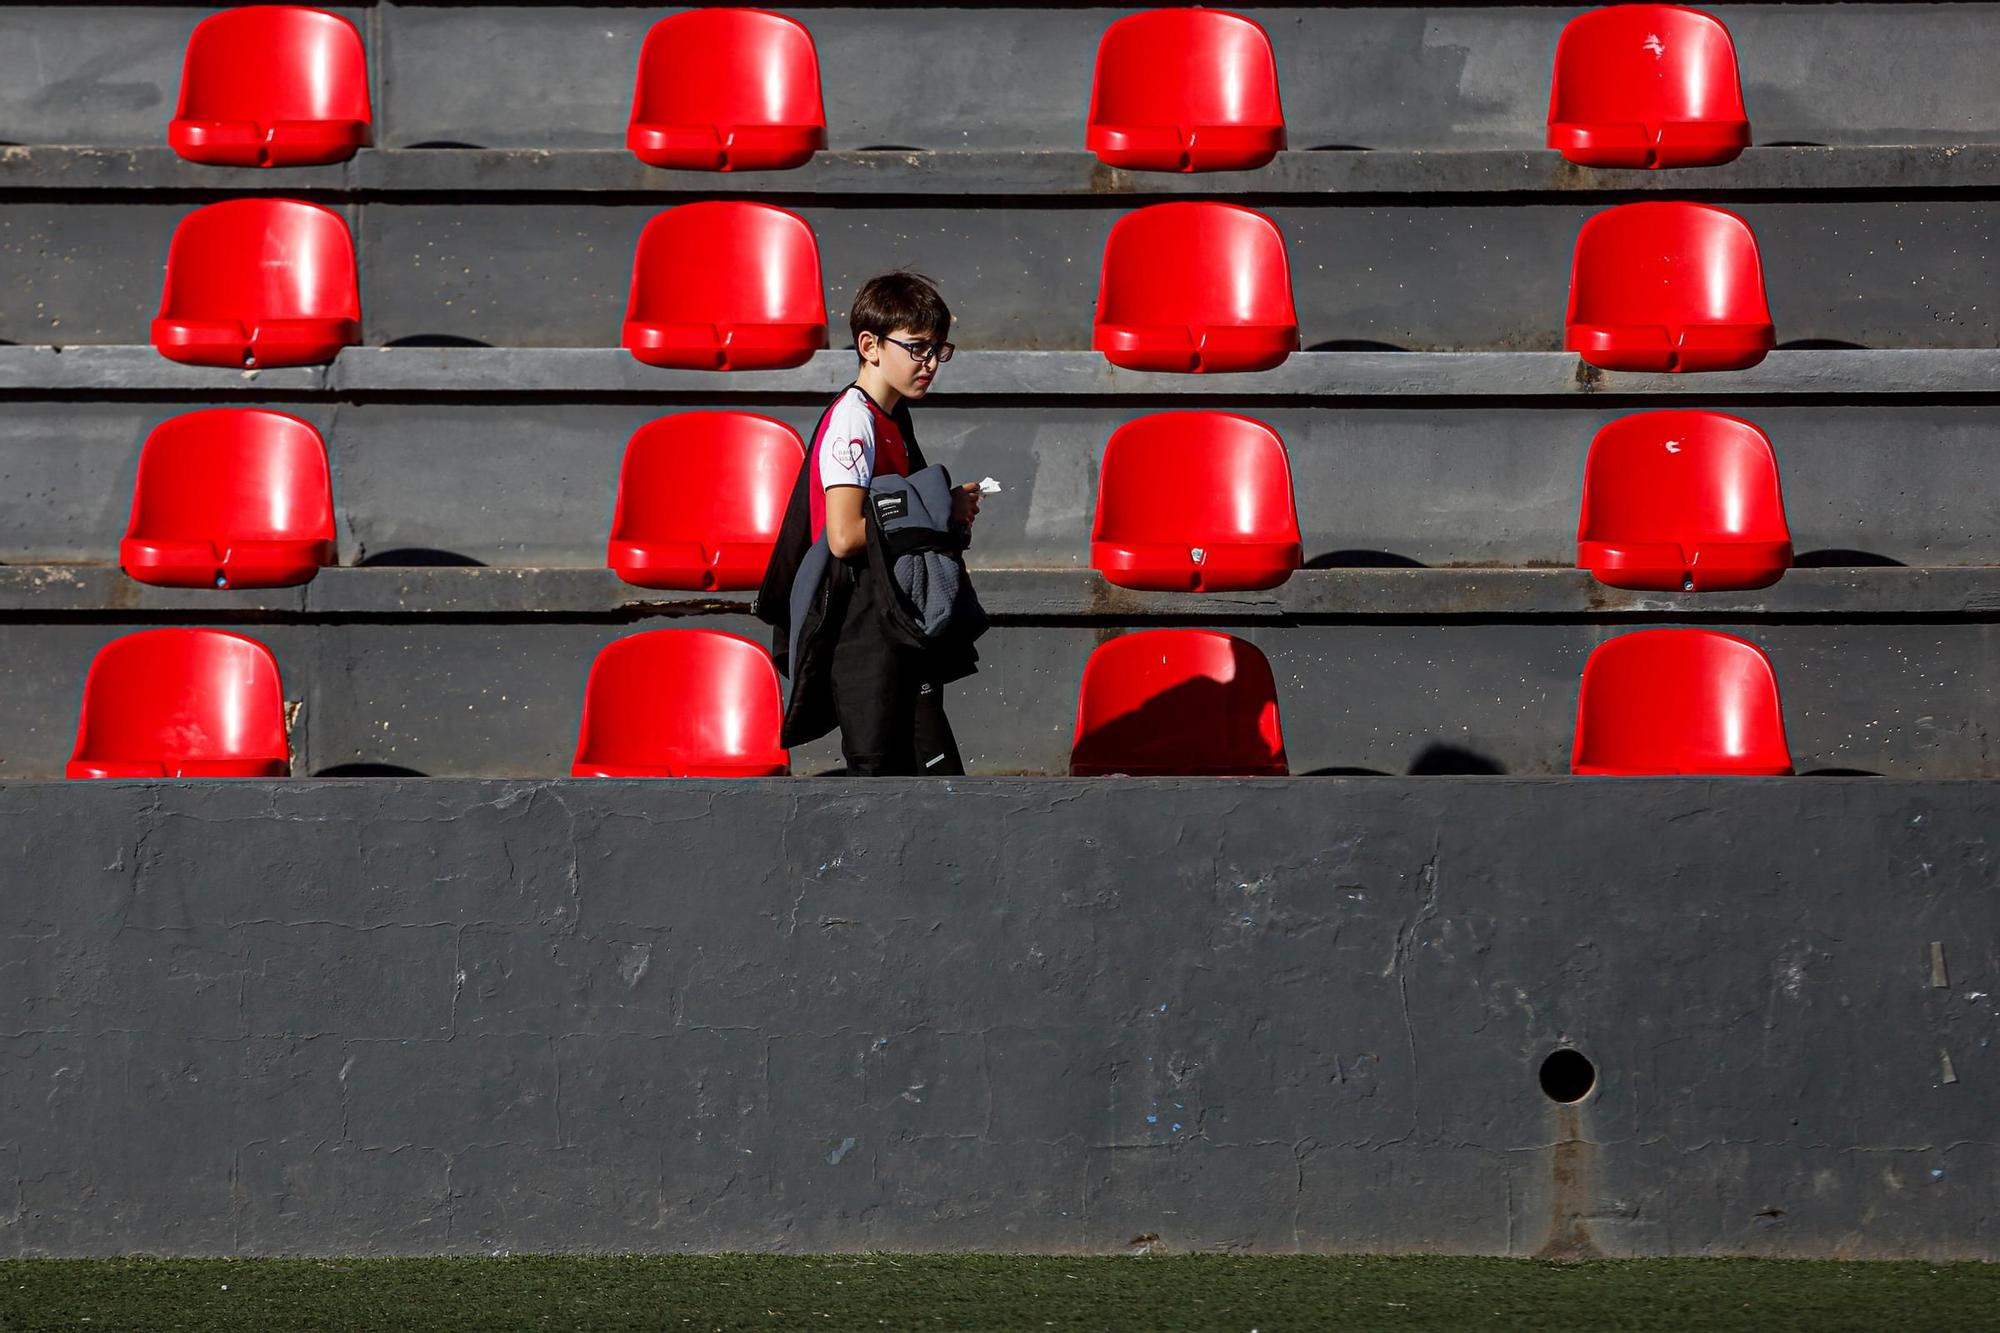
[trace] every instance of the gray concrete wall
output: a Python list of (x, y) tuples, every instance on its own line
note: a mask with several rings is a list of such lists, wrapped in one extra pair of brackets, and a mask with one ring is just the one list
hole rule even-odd
[[(1559, 350), (1572, 252), (1581, 223), (1606, 205), (1585, 201), (1510, 206), (1328, 203), (1266, 206), (1286, 238), (1303, 345), (1308, 349)], [(443, 340), (521, 347), (618, 346), (638, 235), (658, 204), (500, 202), (348, 204), (359, 253), (365, 343)], [(1995, 345), (2000, 275), (1991, 203), (1958, 198), (1746, 203), (1738, 208), (1756, 230), (1780, 344), (1880, 347), (1990, 347)], [(957, 317), (954, 339), (965, 348), (1088, 348), (1104, 238), (1133, 201), (1110, 195), (1081, 206), (1023, 201), (968, 207), (963, 199), (930, 199), (883, 207), (791, 200), (819, 235), (832, 346), (847, 346), (846, 303), (867, 276), (907, 264), (939, 279)], [(48, 202), (30, 199), (0, 206), (0, 339), (21, 343), (145, 343), (158, 306), (168, 240), (191, 204), (148, 202)]]
[[(297, 776), (338, 774), (351, 765), (388, 766), (428, 776), (532, 777), (565, 774), (574, 753), (583, 685), (593, 656), (617, 636), (690, 624), (767, 637), (762, 625), (741, 614), (693, 618), (409, 615), (234, 622), (277, 654), (288, 698), (304, 703), (294, 734)], [(1222, 625), (1262, 648), (1273, 664), (1292, 771), (1567, 773), (1579, 675), (1592, 647), (1646, 623), (1678, 623), (1670, 616), (1440, 620), (1386, 616), (1338, 622), (1260, 619)], [(1848, 770), (1911, 778), (2000, 777), (1999, 631), (1990, 605), (1982, 618), (1700, 622), (1756, 641), (1771, 654), (1782, 689), (1790, 748), (1799, 771)], [(948, 708), (970, 771), (989, 774), (1066, 772), (1081, 671), (1093, 647), (1119, 632), (1114, 620), (1077, 616), (1002, 623), (981, 642), (981, 673), (947, 689)], [(72, 747), (84, 676), (93, 654), (113, 637), (164, 621), (155, 616), (65, 612), (16, 620), (0, 632), (0, 778), (57, 777)], [(839, 748), (830, 738), (794, 753), (794, 771), (804, 776), (839, 767)], [(165, 623), (232, 623), (192, 614)]]
[[(1540, 146), (1555, 36), (1579, 7), (1300, 7), (1246, 9), (1272, 33), (1293, 146), (1396, 148)], [(386, 4), (338, 9), (361, 23), (370, 43), (382, 146), (622, 147), (640, 38), (668, 6)], [(1079, 146), (1097, 37), (1126, 8), (998, 7), (954, 11), (949, 29), (911, 24), (905, 11), (809, 6), (792, 11), (812, 29), (822, 57), (831, 146), (840, 149), (901, 144), (925, 149)], [(2000, 137), (2000, 97), (1990, 73), (2000, 61), (2000, 6), (1989, 4), (1711, 5), (1737, 42), (1747, 103), (1757, 143), (1953, 143)], [(0, 9), (0, 137), (26, 143), (160, 143), (178, 91), (180, 52), (196, 21), (215, 7), (71, 4)]]
[[(2000, 1258), (1996, 994), (2000, 984), (1991, 785), (1859, 781), (1064, 782), (638, 784), (378, 783), (0, 786), (1, 1006), (0, 1253), (389, 1254), (561, 1250), (1122, 1250), (1142, 1235), (1179, 1249)], [(1565, 1046), (1594, 1062), (1594, 1091), (1558, 1107), (1537, 1086), (1541, 1061)]]
[[(344, 564), (451, 557), (497, 566), (601, 566), (622, 450), (637, 425), (678, 409), (674, 403), (511, 404), (287, 403), (283, 409), (314, 421), (329, 440)], [(1431, 566), (1564, 564), (1572, 562), (1583, 461), (1594, 432), (1626, 411), (1597, 404), (1358, 407), (1334, 401), (1315, 407), (1242, 405), (1287, 439), (1308, 560), (1331, 564), (1390, 556)], [(1760, 422), (1776, 446), (1796, 550), (1837, 563), (1863, 558), (1926, 566), (2000, 564), (2000, 409), (1986, 406), (1729, 406), (1717, 406)], [(1148, 406), (966, 405), (943, 396), (917, 413), (926, 455), (967, 476), (998, 476), (1008, 489), (983, 509), (972, 559), (982, 567), (1078, 568), (1086, 564), (1098, 461), (1109, 434)], [(116, 561), (141, 441), (160, 420), (222, 401), (179, 403), (10, 403), (0, 418), (0, 562)], [(780, 416), (809, 438), (820, 409), (816, 403), (745, 401), (745, 408)]]

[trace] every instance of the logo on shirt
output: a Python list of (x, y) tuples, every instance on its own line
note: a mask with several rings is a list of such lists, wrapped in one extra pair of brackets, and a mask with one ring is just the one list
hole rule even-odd
[(833, 460), (842, 468), (851, 471), (857, 471), (865, 453), (865, 441), (859, 438), (854, 438), (843, 442), (835, 442), (832, 447)]

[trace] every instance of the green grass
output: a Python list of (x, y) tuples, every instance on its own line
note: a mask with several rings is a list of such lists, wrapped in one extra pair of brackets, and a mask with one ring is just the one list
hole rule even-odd
[(774, 1329), (1145, 1330), (1446, 1329), (1637, 1329), (1684, 1330), (1985, 1329), (2000, 1327), (2000, 1265), (1719, 1260), (1642, 1260), (1563, 1265), (1508, 1259), (1200, 1256), (1127, 1258), (859, 1255), (367, 1260), (24, 1260), (0, 1262), (0, 1330), (170, 1330), (491, 1329), (728, 1330)]

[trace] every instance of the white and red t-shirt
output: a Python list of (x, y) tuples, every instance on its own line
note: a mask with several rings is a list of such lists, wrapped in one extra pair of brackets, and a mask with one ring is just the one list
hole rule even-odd
[(816, 541), (824, 531), (826, 520), (825, 492), (830, 486), (868, 486), (876, 475), (909, 475), (909, 458), (906, 442), (894, 418), (877, 406), (859, 386), (848, 386), (826, 414), (810, 447), (815, 484), (808, 489), (812, 538)]

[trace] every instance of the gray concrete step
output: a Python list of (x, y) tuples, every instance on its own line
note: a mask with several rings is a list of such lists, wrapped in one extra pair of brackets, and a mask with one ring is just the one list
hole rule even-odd
[(1678, 198), (1755, 193), (1805, 194), (1865, 190), (1932, 195), (2000, 186), (2000, 143), (1757, 146), (1724, 166), (1662, 171), (1593, 169), (1569, 163), (1552, 151), (1530, 148), (1397, 148), (1282, 152), (1267, 166), (1251, 171), (1182, 174), (1118, 170), (1080, 148), (853, 151), (822, 152), (802, 167), (787, 171), (720, 174), (652, 169), (623, 148), (505, 149), (365, 149), (347, 163), (281, 170), (208, 166), (183, 160), (163, 145), (28, 145), (0, 148), (0, 191), (28, 194), (51, 191), (217, 191), (309, 197), (579, 193), (642, 194), (668, 204), (676, 195), (878, 199), (883, 196), (1104, 198), (1135, 202), (1152, 197), (1226, 197), (1240, 201), (1335, 195), (1421, 196), (1666, 193)]
[[(1092, 570), (976, 569), (981, 601), (995, 617), (1021, 622), (1081, 620), (1111, 624), (1158, 622), (1274, 622), (1392, 618), (1402, 620), (1576, 620), (1772, 618), (1830, 622), (1883, 617), (1933, 620), (2000, 620), (2000, 566), (1915, 568), (1811, 568), (1791, 570), (1774, 586), (1754, 591), (1677, 594), (1612, 589), (1577, 569), (1314, 569), (1298, 571), (1281, 587), (1267, 591), (1205, 594), (1141, 592), (1114, 587)], [(744, 615), (749, 611), (750, 592), (702, 593), (636, 588), (601, 568), (332, 567), (298, 587), (242, 590), (177, 589), (139, 584), (111, 565), (0, 565), (0, 616), (11, 620), (70, 619), (105, 621), (134, 618), (314, 620), (351, 617), (418, 620), (464, 618), (629, 620)]]
[[(1623, 396), (1706, 401), (1798, 395), (1938, 399), (2000, 393), (2000, 347), (1780, 350), (1752, 369), (1704, 376), (1601, 371), (1568, 352), (1426, 352), (1354, 351), (1298, 352), (1272, 371), (1247, 374), (1177, 375), (1123, 370), (1093, 351), (965, 350), (926, 401), (982, 396), (1016, 399), (1118, 398), (1234, 402), (1287, 398), (1538, 398)], [(354, 347), (326, 366), (254, 370), (195, 367), (168, 361), (148, 344), (0, 345), (0, 393), (14, 397), (179, 394), (266, 399), (426, 394), (576, 401), (633, 394), (751, 404), (765, 399), (828, 396), (853, 379), (852, 351), (822, 351), (796, 370), (727, 372), (667, 370), (646, 366), (618, 347)]]

